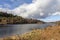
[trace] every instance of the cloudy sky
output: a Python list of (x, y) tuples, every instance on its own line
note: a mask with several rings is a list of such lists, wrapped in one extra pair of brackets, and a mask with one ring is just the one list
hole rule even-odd
[(0, 11), (6, 12), (7, 11), (9, 13), (13, 13), (13, 14), (21, 16), (25, 18), (33, 18), (45, 21), (49, 22), (53, 21), (57, 21), (60, 20), (60, 0), (0, 0)]

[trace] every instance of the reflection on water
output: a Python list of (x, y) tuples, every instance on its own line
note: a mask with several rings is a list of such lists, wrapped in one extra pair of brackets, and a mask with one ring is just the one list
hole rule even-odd
[(45, 24), (24, 24), (12, 25), (0, 25), (0, 37), (4, 37), (5, 35), (5, 37), (10, 35), (19, 34), (20, 34), (31, 31), (33, 29), (37, 29), (41, 28), (41, 29), (46, 27), (50, 25), (53, 25), (51, 24), (47, 24), (49, 23)]

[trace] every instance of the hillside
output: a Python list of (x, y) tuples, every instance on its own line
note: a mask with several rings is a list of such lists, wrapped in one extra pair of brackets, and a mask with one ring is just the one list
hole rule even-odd
[(53, 23), (57, 25), (60, 25), (60, 21), (54, 21), (56, 22), (51, 22), (49, 23)]
[(60, 25), (60, 21), (55, 21), (57, 22), (53, 22), (56, 23), (58, 25)]
[(33, 19), (22, 18), (21, 16), (13, 15), (14, 14), (9, 14), (2, 12), (0, 12), (0, 24), (36, 24), (34, 23), (41, 24), (46, 22), (44, 22), (39, 20)]

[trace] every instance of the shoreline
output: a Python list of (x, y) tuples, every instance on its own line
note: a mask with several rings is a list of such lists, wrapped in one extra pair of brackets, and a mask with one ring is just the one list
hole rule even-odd
[[(33, 30), (29, 32), (25, 33), (21, 35), (9, 36), (10, 37), (1, 38), (1, 40), (11, 40), (9, 39), (14, 40), (60, 40), (60, 25), (55, 25), (57, 26), (50, 26), (44, 29), (39, 29)], [(53, 35), (54, 35), (54, 36), (53, 37)], [(56, 37), (56, 35), (57, 35), (57, 36)]]

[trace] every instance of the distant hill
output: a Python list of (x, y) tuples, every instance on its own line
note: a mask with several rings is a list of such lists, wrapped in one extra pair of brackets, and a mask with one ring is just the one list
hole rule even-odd
[(5, 12), (4, 14), (4, 12), (0, 12), (0, 24), (36, 24), (34, 23), (41, 24), (46, 22), (44, 22), (39, 20), (33, 19), (22, 18), (21, 16), (13, 15), (14, 14), (9, 14)]
[(56, 25), (60, 25), (60, 21), (55, 21), (57, 22), (52, 22), (55, 23)]

